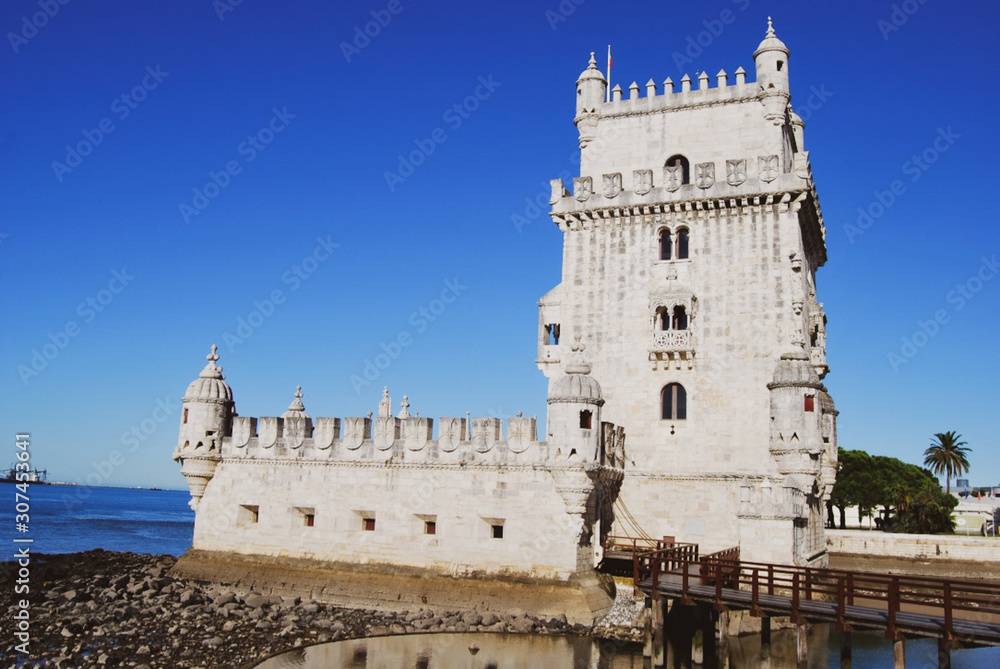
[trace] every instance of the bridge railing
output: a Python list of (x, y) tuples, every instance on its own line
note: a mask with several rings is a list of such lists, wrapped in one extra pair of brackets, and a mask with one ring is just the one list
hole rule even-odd
[[(636, 583), (649, 579), (655, 591), (667, 580), (680, 585), (682, 599), (688, 599), (693, 585), (714, 586), (714, 604), (717, 609), (725, 608), (725, 590), (741, 590), (750, 592), (749, 607), (752, 615), (764, 615), (764, 608), (778, 608), (778, 597), (782, 597), (781, 606), (790, 606), (790, 619), (796, 623), (804, 617), (802, 603), (811, 601), (836, 602), (837, 629), (850, 629), (847, 619), (848, 607), (861, 606), (885, 611), (887, 615), (887, 637), (894, 639), (899, 637), (897, 617), (904, 609), (943, 618), (945, 638), (955, 638), (954, 619), (979, 620), (992, 616), (1000, 621), (1000, 584), (820, 568), (757, 563), (741, 561), (737, 547), (698, 558), (696, 553), (668, 549), (636, 556)], [(707, 594), (702, 588), (698, 594), (703, 597)]]

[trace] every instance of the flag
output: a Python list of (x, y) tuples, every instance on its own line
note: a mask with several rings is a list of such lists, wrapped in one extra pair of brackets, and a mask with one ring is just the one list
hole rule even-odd
[(612, 65), (611, 47), (608, 45), (607, 73), (606, 100), (606, 102), (610, 102), (611, 98), (610, 73)]

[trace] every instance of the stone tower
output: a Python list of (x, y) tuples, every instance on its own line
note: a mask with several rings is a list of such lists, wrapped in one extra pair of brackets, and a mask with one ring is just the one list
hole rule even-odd
[(190, 502), (191, 507), (196, 510), (208, 483), (211, 479), (221, 458), (222, 437), (230, 435), (234, 408), (233, 396), (220, 367), (215, 364), (218, 360), (217, 347), (213, 344), (207, 358), (208, 362), (198, 377), (188, 387), (182, 399), (182, 413), (178, 443), (173, 456), (175, 461), (183, 461), (181, 471), (188, 483), (192, 498)]
[[(538, 366), (550, 380), (550, 391), (572, 375), (567, 341), (582, 336), (587, 342), (593, 377), (601, 381), (604, 419), (625, 427), (629, 434), (621, 501), (646, 534), (702, 544), (703, 552), (741, 545), (745, 559), (819, 565), (826, 562), (822, 508), (833, 483), (837, 452), (834, 405), (821, 382), (828, 370), (825, 358), (825, 316), (815, 294), (816, 271), (826, 262), (825, 229), (804, 143), (804, 122), (790, 109), (788, 51), (769, 21), (766, 36), (754, 53), (756, 81), (750, 83), (742, 67), (733, 73), (697, 74), (697, 85), (685, 74), (678, 90), (668, 77), (661, 91), (651, 78), (642, 97), (634, 81), (626, 99), (618, 85), (605, 103), (607, 84), (593, 57), (577, 82), (575, 123), (579, 131), (582, 167), (570, 193), (560, 179), (552, 181), (551, 216), (564, 235), (562, 282), (540, 300)], [(627, 527), (616, 525), (614, 533), (636, 534)]]

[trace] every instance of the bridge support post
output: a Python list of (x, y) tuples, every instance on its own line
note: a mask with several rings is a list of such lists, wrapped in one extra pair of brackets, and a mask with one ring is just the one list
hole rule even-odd
[(852, 642), (851, 631), (847, 630), (840, 631), (840, 663), (841, 669), (852, 669)]
[(900, 636), (893, 641), (893, 663), (894, 669), (905, 669), (906, 662), (905, 657), (905, 642), (902, 636)]
[(943, 637), (938, 637), (938, 669), (951, 669), (950, 645), (947, 639)]
[(652, 600), (651, 597), (646, 597), (644, 601), (643, 620), (644, 625), (643, 650), (643, 658), (652, 658), (653, 640)]
[(718, 625), (720, 621), (719, 612), (715, 611), (711, 605), (701, 605), (700, 618), (700, 627), (702, 642), (702, 666), (708, 669), (715, 669), (718, 665), (718, 647), (717, 643)]
[(653, 667), (665, 665), (665, 631), (669, 599), (660, 597), (646, 598), (643, 657), (649, 658)]
[(800, 622), (796, 626), (797, 639), (796, 650), (797, 668), (804, 669), (808, 666), (808, 643), (807, 626), (804, 622)]
[(771, 653), (771, 622), (770, 617), (765, 616), (761, 618), (761, 659), (764, 660), (769, 658)]

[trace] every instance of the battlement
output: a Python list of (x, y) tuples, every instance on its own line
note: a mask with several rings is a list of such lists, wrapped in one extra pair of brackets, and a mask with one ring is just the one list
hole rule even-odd
[(761, 90), (757, 82), (747, 82), (744, 68), (740, 67), (735, 71), (733, 81), (729, 84), (729, 75), (722, 69), (715, 76), (715, 86), (710, 85), (711, 79), (706, 71), (697, 76), (697, 85), (693, 87), (694, 81), (687, 73), (676, 83), (668, 76), (660, 89), (651, 77), (644, 86), (645, 94), (640, 96), (641, 88), (634, 80), (628, 88), (628, 95), (623, 97), (624, 92), (620, 85), (615, 85), (611, 92), (611, 100), (597, 105), (595, 111), (601, 117), (659, 112), (733, 102), (756, 101)]
[[(438, 439), (433, 439), (434, 419), (420, 417), (347, 417), (343, 418), (321, 417), (234, 417), (232, 424), (232, 435), (223, 436), (219, 455), (223, 459), (280, 459), (351, 462), (439, 463), (459, 463), (471, 465), (574, 463), (623, 467), (624, 428), (602, 422), (598, 454), (579, 453), (570, 446), (538, 441), (536, 417), (508, 417), (505, 440), (500, 418), (476, 417), (468, 418), (446, 417), (438, 419)], [(199, 455), (196, 445), (182, 444), (176, 454), (181, 458)]]

